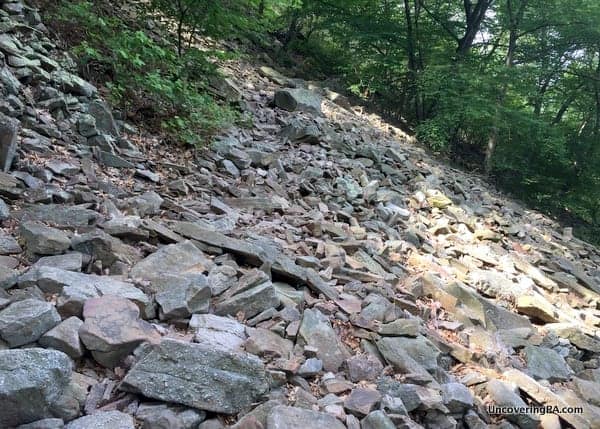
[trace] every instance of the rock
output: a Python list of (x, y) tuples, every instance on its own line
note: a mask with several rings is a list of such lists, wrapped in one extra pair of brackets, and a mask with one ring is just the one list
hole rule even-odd
[(22, 252), (22, 249), (18, 243), (11, 235), (7, 235), (0, 233), (0, 255), (9, 255), (18, 253)]
[(119, 137), (119, 131), (110, 109), (108, 108), (106, 104), (99, 100), (93, 100), (88, 106), (88, 112), (94, 119), (95, 125), (100, 132), (108, 134), (114, 137)]
[(397, 427), (390, 418), (382, 411), (378, 410), (371, 413), (361, 421), (361, 429), (394, 429)]
[(376, 390), (361, 388), (353, 389), (344, 402), (344, 406), (347, 411), (358, 416), (365, 416), (373, 410), (381, 399), (381, 394)]
[(104, 366), (111, 368), (116, 366), (140, 344), (145, 342), (152, 343), (160, 343), (160, 334), (148, 323), (139, 319), (139, 308), (129, 300), (113, 296), (105, 296), (89, 299), (85, 302), (83, 310), (84, 322), (79, 331), (79, 335), (86, 348), (91, 351), (92, 355), (97, 362)]
[(98, 91), (94, 86), (75, 75), (69, 73), (63, 70), (58, 70), (52, 74), (52, 79), (60, 87), (63, 92), (71, 93), (75, 95), (90, 97)]
[(430, 381), (431, 377), (428, 371), (435, 371), (438, 367), (437, 359), (441, 352), (429, 341), (424, 337), (421, 336), (414, 339), (405, 337), (385, 337), (376, 342), (377, 346), (384, 358), (398, 369), (407, 373), (412, 373), (425, 379)]
[(61, 318), (55, 308), (52, 304), (34, 299), (26, 299), (24, 300), (15, 302), (0, 312), (0, 337), (12, 347), (16, 347), (36, 341), (45, 333), (61, 322)]
[(79, 337), (79, 330), (83, 323), (78, 317), (70, 317), (65, 320), (44, 334), (39, 340), (39, 344), (45, 347), (59, 350), (66, 354), (72, 358), (77, 359), (83, 356), (84, 350)]
[(65, 426), (65, 429), (88, 429), (92, 428), (97, 429), (135, 429), (134, 420), (130, 415), (119, 411), (100, 411), (91, 415), (85, 416), (72, 421)]
[(163, 201), (162, 197), (155, 192), (149, 191), (141, 195), (130, 198), (125, 202), (127, 207), (133, 212), (129, 214), (134, 214), (141, 217), (155, 215), (159, 214)]
[(321, 114), (321, 96), (309, 90), (300, 88), (288, 88), (276, 91), (274, 99), (275, 105), (280, 108), (292, 112), (298, 110), (317, 114)]
[(577, 326), (566, 324), (560, 324), (556, 324), (546, 325), (545, 328), (562, 338), (567, 339), (574, 345), (580, 349), (589, 351), (595, 353), (600, 353), (600, 339), (588, 335), (583, 332)]
[(371, 354), (357, 354), (348, 359), (346, 362), (348, 369), (348, 373), (351, 381), (355, 382), (364, 381), (371, 381), (378, 378), (383, 370), (383, 365), (379, 359)]
[(153, 282), (159, 280), (165, 274), (178, 274), (196, 273), (200, 274), (211, 269), (213, 263), (190, 241), (184, 241), (179, 243), (165, 246), (136, 264), (131, 270), (130, 277), (147, 280)]
[(0, 265), (0, 290), (5, 289), (9, 289), (13, 287), (17, 283), (18, 275), (18, 271), (14, 270), (15, 269), (10, 268)]
[[(516, 385), (523, 391), (537, 402), (543, 405), (554, 407), (558, 407), (559, 410), (570, 406), (565, 400), (553, 392), (548, 388), (543, 386), (527, 375), (520, 371), (515, 369), (509, 369), (503, 373), (504, 378), (508, 381)], [(568, 413), (557, 413), (561, 418), (574, 427), (579, 428), (588, 428), (592, 427), (585, 417), (578, 414)]]
[(53, 228), (48, 227), (38, 222), (23, 222), (20, 227), (20, 233), (25, 243), (27, 250), (33, 254), (48, 255), (54, 255), (61, 254), (70, 247), (70, 239), (63, 231)]
[(257, 328), (259, 329), (248, 329), (249, 336), (244, 345), (244, 349), (248, 352), (263, 357), (279, 357), (288, 358), (293, 348), (293, 343), (289, 340), (283, 338), (279, 335), (266, 329)]
[(64, 429), (64, 423), (62, 419), (58, 418), (47, 418), (30, 423), (18, 426), (17, 429)]
[(15, 217), (22, 222), (31, 221), (45, 222), (56, 226), (72, 228), (88, 226), (92, 225), (99, 217), (98, 213), (83, 207), (77, 206), (56, 205), (50, 204), (25, 206), (21, 210), (15, 213)]
[(71, 241), (71, 247), (75, 250), (89, 256), (95, 260), (102, 262), (102, 266), (110, 268), (118, 261), (123, 262), (130, 265), (138, 261), (141, 257), (138, 250), (131, 246), (127, 245), (117, 238), (111, 236), (100, 230), (97, 230), (79, 235), (75, 235)]
[(9, 171), (16, 153), (17, 147), (17, 135), (20, 124), (18, 120), (9, 117), (0, 113), (0, 165), (1, 171), (5, 172)]
[(337, 371), (343, 363), (348, 358), (348, 352), (333, 329), (327, 317), (317, 310), (305, 309), (298, 333), (301, 344), (317, 348), (316, 356), (323, 362), (323, 368), (327, 371)]
[(394, 336), (403, 336), (416, 337), (419, 333), (420, 325), (419, 320), (415, 319), (398, 319), (390, 323), (381, 325), (378, 330), (379, 335)]
[(0, 409), (0, 427), (11, 427), (31, 422), (52, 416), (50, 409), (59, 398), (68, 384), (71, 375), (72, 365), (69, 357), (58, 351), (33, 348), (18, 350), (0, 350), (0, 401), (3, 405)]
[(460, 383), (453, 382), (441, 385), (442, 395), (445, 406), (453, 413), (462, 413), (473, 406), (474, 401), (473, 396), (467, 387)]
[(76, 174), (80, 171), (80, 167), (72, 164), (68, 162), (62, 161), (56, 159), (52, 159), (46, 163), (46, 167), (55, 174), (68, 177), (72, 176)]
[(574, 384), (581, 397), (586, 401), (591, 404), (597, 407), (600, 407), (600, 383), (582, 379), (580, 378), (574, 378)]
[[(527, 407), (527, 405), (509, 384), (498, 380), (490, 380), (487, 384), (487, 390), (488, 394), (494, 402), (497, 407)], [(537, 429), (540, 421), (538, 416), (534, 414), (515, 414), (511, 413), (504, 416), (510, 421), (513, 422), (523, 429)]]
[(67, 271), (57, 268), (41, 266), (31, 276), (41, 290), (47, 293), (59, 293), (56, 306), (62, 316), (76, 316), (81, 317), (84, 303), (88, 299), (106, 295), (113, 295), (131, 300), (138, 306), (144, 317), (151, 317), (154, 311), (150, 300), (142, 291), (131, 284), (114, 277), (91, 275)]
[(197, 314), (192, 316), (189, 324), (190, 328), (195, 329), (195, 334), (194, 341), (202, 345), (209, 346), (226, 351), (231, 351), (240, 350), (246, 339), (245, 326), (235, 320), (210, 314)]
[(534, 319), (549, 323), (558, 322), (558, 314), (554, 307), (544, 298), (538, 294), (533, 295), (522, 295), (517, 298), (516, 309), (521, 313), (529, 316)]
[(172, 406), (165, 404), (140, 404), (136, 412), (136, 418), (142, 422), (144, 429), (196, 429), (199, 424), (205, 419), (206, 413), (196, 410), (182, 407)]
[(10, 218), (11, 217), (10, 210), (10, 209), (3, 199), (0, 198), (0, 221), (3, 221)]
[(266, 429), (294, 429), (317, 428), (340, 429), (345, 429), (345, 425), (343, 424), (332, 415), (311, 410), (286, 406), (276, 406), (271, 411), (267, 418)]
[(235, 354), (202, 345), (185, 343), (172, 340), (164, 339), (160, 345), (152, 348), (133, 366), (122, 382), (121, 389), (163, 401), (178, 403), (199, 409), (218, 413), (235, 414), (254, 403), (268, 391), (269, 384), (263, 363), (254, 355), (238, 353)]
[(571, 371), (568, 366), (563, 357), (553, 350), (548, 348), (528, 345), (523, 349), (527, 366), (527, 372), (536, 379), (545, 379), (552, 383), (558, 381), (567, 381), (571, 376)]
[(302, 364), (298, 370), (297, 374), (301, 377), (312, 377), (320, 373), (323, 368), (323, 364), (321, 360), (316, 358), (309, 358)]
[(187, 318), (193, 314), (200, 313), (207, 313), (209, 309), (211, 290), (206, 281), (206, 277), (201, 274), (188, 274), (179, 276), (173, 275), (164, 275), (161, 279), (161, 283), (168, 282), (170, 287), (164, 288), (156, 294), (155, 298), (161, 309), (160, 315), (162, 319)]
[(215, 314), (222, 315), (236, 315), (240, 312), (244, 314), (244, 318), (250, 318), (271, 307), (277, 308), (280, 304), (279, 299), (271, 282), (267, 281), (254, 287), (224, 299), (215, 305)]

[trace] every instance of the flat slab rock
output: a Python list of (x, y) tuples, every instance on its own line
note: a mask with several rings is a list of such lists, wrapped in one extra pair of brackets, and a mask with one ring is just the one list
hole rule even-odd
[(161, 276), (168, 273), (176, 274), (191, 273), (201, 273), (205, 271), (209, 271), (213, 264), (211, 260), (204, 255), (190, 240), (175, 244), (171, 244), (163, 247), (136, 264), (132, 269), (130, 273), (130, 277), (143, 279), (151, 281), (160, 279)]
[(0, 427), (6, 428), (32, 422), (52, 416), (50, 408), (58, 400), (69, 383), (72, 369), (71, 359), (66, 355), (58, 351), (35, 348), (30, 349), (6, 350), (0, 350), (0, 413)]
[(339, 429), (344, 429), (347, 427), (332, 415), (307, 409), (287, 406), (276, 406), (271, 411), (267, 417), (267, 422), (266, 429), (297, 429), (316, 428)]
[(152, 348), (135, 364), (123, 380), (121, 386), (122, 390), (138, 393), (150, 398), (177, 403), (203, 410), (227, 414), (235, 414), (259, 400), (269, 390), (269, 383), (264, 365), (258, 357), (250, 354), (232, 353), (197, 344), (187, 343), (165, 339), (160, 345)]
[(135, 427), (133, 418), (128, 414), (118, 411), (105, 411), (103, 412), (97, 412), (91, 415), (85, 416), (72, 421), (65, 426), (65, 429), (92, 429), (90, 428), (99, 429), (134, 429)]

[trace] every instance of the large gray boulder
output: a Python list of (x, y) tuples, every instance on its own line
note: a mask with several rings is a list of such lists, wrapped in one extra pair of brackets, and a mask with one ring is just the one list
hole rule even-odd
[(0, 357), (0, 419), (0, 427), (6, 428), (32, 422), (49, 417), (53, 417), (50, 410), (53, 404), (58, 400), (69, 383), (72, 369), (70, 357), (58, 351), (33, 348), (18, 350), (0, 350)]
[(37, 222), (23, 222), (20, 227), (20, 234), (25, 242), (25, 246), (30, 253), (42, 255), (54, 255), (61, 254), (70, 247), (70, 240), (66, 233), (58, 229), (49, 227)]
[(269, 390), (269, 383), (264, 365), (260, 359), (253, 355), (241, 353), (232, 353), (201, 345), (166, 339), (158, 346), (154, 347), (135, 364), (122, 382), (121, 389), (141, 394), (147, 397), (164, 401), (177, 403), (200, 409), (218, 413), (235, 414), (259, 400)]
[(292, 112), (298, 110), (317, 114), (321, 114), (321, 96), (312, 91), (301, 88), (286, 88), (277, 91), (275, 94), (274, 102), (277, 107)]
[(527, 371), (534, 379), (544, 379), (550, 382), (566, 381), (571, 377), (572, 372), (563, 357), (550, 348), (528, 345), (523, 350), (527, 364)]
[(174, 274), (179, 275), (191, 273), (196, 273), (200, 274), (211, 269), (213, 264), (211, 260), (190, 241), (184, 241), (179, 243), (165, 246), (136, 264), (132, 269), (129, 277), (147, 280), (158, 283), (165, 274)]
[(33, 299), (26, 299), (24, 300), (15, 302), (0, 312), (0, 337), (9, 344), (10, 347), (16, 347), (36, 341), (45, 333), (61, 322), (60, 316), (53, 305), (44, 301)]

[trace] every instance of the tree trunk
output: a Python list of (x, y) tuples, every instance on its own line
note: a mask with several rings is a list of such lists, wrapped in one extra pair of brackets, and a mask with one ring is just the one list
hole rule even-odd
[(464, 35), (458, 40), (457, 54), (459, 58), (467, 55), (472, 46), (476, 36), (480, 28), (482, 22), (489, 7), (493, 4), (494, 0), (478, 0), (474, 7), (470, 0), (464, 0), (464, 7), (466, 18), (466, 29)]

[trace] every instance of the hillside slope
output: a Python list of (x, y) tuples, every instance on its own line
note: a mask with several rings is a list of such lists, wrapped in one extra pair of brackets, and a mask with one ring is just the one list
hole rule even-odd
[[(0, 141), (2, 238), (0, 242), (0, 400), (0, 427), (12, 427), (41, 420), (35, 428), (188, 428), (370, 428), (600, 427), (600, 310), (600, 252), (540, 214), (527, 210), (490, 188), (484, 181), (439, 163), (388, 124), (351, 107), (338, 94), (242, 61), (222, 64), (231, 76), (219, 88), (231, 98), (238, 98), (253, 117), (252, 128), (233, 128), (202, 152), (164, 146), (150, 134), (117, 120), (91, 84), (76, 76), (66, 55), (49, 39), (36, 11), (15, 0), (2, 1), (0, 47), (6, 61), (0, 72), (3, 94)], [(508, 407), (545, 406), (552, 412), (490, 414), (492, 405)]]

